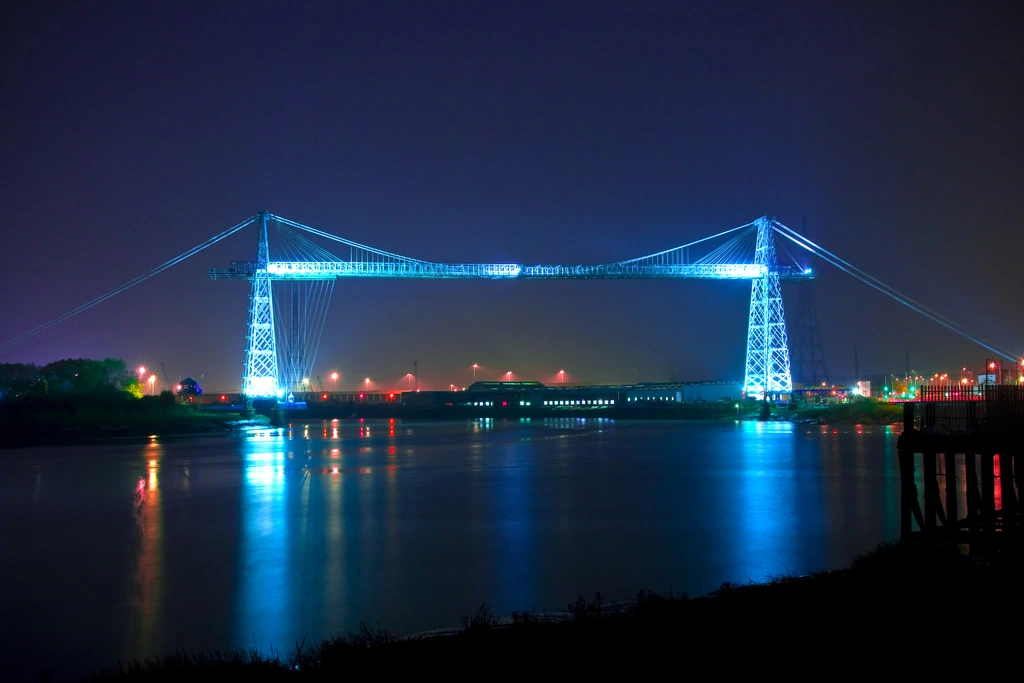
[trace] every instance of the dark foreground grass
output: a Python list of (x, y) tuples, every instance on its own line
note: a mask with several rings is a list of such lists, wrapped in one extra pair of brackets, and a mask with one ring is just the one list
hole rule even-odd
[(746, 675), (841, 679), (871, 671), (886, 677), (937, 673), (998, 671), (1016, 659), (1021, 636), (1021, 559), (1016, 555), (1002, 555), (985, 561), (964, 557), (954, 548), (919, 546), (885, 546), (855, 562), (851, 569), (799, 578), (786, 577), (756, 585), (724, 585), (712, 595), (696, 598), (642, 592), (627, 605), (610, 608), (597, 596), (572, 602), (561, 619), (530, 613), (513, 613), (511, 623), (501, 623), (483, 604), (476, 614), (463, 618), (462, 629), (451, 635), (401, 639), (389, 632), (364, 626), (360, 633), (311, 645), (299, 642), (292, 652), (268, 655), (255, 652), (179, 654), (95, 673), (93, 681), (221, 680), (230, 677), (252, 681), (337, 680), (351, 676), (403, 674), (424, 677), (587, 677), (639, 679), (689, 677), (708, 679)]

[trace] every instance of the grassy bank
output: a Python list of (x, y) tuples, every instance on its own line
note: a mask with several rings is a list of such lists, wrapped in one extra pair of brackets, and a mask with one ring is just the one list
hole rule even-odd
[(892, 673), (893, 665), (949, 671), (960, 652), (976, 671), (999, 665), (1000, 657), (986, 657), (1017, 637), (1016, 627), (1002, 626), (1005, 619), (1018, 620), (1022, 596), (1019, 558), (1005, 556), (986, 562), (965, 558), (952, 548), (886, 546), (856, 562), (849, 570), (820, 573), (801, 578), (781, 578), (764, 584), (723, 587), (712, 595), (696, 598), (642, 592), (626, 606), (608, 606), (599, 596), (570, 602), (565, 613), (556, 617), (515, 612), (509, 620), (497, 620), (483, 604), (476, 614), (464, 617), (462, 628), (449, 635), (400, 639), (385, 630), (364, 627), (360, 633), (311, 645), (304, 643), (276, 656), (251, 652), (183, 654), (124, 665), (94, 674), (92, 681), (215, 679), (227, 675), (241, 675), (247, 680), (327, 680), (346, 676), (412, 673), (422, 676), (490, 677), (512, 675), (593, 675), (636, 678), (676, 676), (718, 677), (738, 674), (844, 676), (856, 668)]
[[(177, 436), (228, 432), (247, 423), (240, 414), (204, 411), (160, 397), (133, 398), (123, 392), (82, 396), (64, 396), (58, 397), (34, 396), (0, 402), (0, 447), (8, 448), (102, 441), (108, 439), (146, 438), (150, 435)], [(257, 418), (261, 424), (268, 421), (264, 418)]]
[(854, 398), (848, 403), (820, 406), (797, 404), (793, 410), (782, 409), (776, 412), (784, 419), (799, 421), (812, 420), (827, 424), (849, 424), (884, 425), (901, 423), (903, 418), (903, 404), (880, 402), (872, 399)]

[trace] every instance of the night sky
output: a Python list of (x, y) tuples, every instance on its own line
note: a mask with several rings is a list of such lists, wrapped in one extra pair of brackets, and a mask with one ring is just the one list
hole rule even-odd
[[(1024, 352), (1024, 316), (1021, 311), (1024, 196), (1024, 21), (1016, 3), (536, 2), (222, 2), (14, 2), (2, 9), (2, 285), (0, 341), (6, 341), (100, 295), (263, 209), (338, 235), (412, 257), (449, 262), (594, 263), (643, 256), (772, 214), (867, 271), (1001, 347)], [(517, 378), (551, 382), (560, 368), (578, 382), (742, 379), (750, 283), (651, 281), (488, 282), (484, 281), (340, 280), (313, 375), (342, 370), (345, 389), (370, 376), (379, 388), (400, 387), (416, 359), (423, 389), (470, 383), (473, 362), (487, 379), (511, 370)], [(114, 358), (199, 378), (206, 390), (238, 390), (244, 357), (248, 288), (245, 282), (210, 281), (207, 269), (255, 258), (256, 232), (250, 229), (73, 320), (0, 351), (0, 361), (45, 363), (65, 357)], [(920, 374), (980, 367), (988, 353), (807, 255), (799, 256), (820, 271), (814, 295), (830, 376), (849, 379), (858, 350), (861, 375), (904, 371), (906, 351)], [(795, 311), (796, 291), (786, 291), (788, 309)]]

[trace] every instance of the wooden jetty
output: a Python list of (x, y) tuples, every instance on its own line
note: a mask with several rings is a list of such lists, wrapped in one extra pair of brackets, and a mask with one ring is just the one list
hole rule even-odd
[(1024, 449), (1024, 387), (1011, 385), (968, 386), (921, 386), (918, 400), (904, 404), (904, 430), (898, 441), (898, 453), (901, 476), (901, 539), (908, 540), (917, 537), (967, 544), (981, 548), (991, 548), (1020, 540), (1021, 499)]

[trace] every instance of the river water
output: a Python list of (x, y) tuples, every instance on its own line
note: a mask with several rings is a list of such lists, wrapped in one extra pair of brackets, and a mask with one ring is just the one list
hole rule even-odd
[(176, 441), (0, 451), (0, 673), (37, 679), (40, 668), (64, 678), (130, 659), (187, 650), (251, 647), (287, 654), (298, 643), (358, 630), (361, 621), (405, 633), (456, 625), (485, 601), (497, 616), (517, 610), (558, 611), (580, 596), (630, 600), (640, 589), (701, 595), (721, 585), (846, 566), (856, 556), (898, 536), (899, 481), (895, 431), (888, 427), (794, 425), (790, 423), (634, 421), (556, 419), (420, 422), (351, 419), (295, 424), (292, 428)]

